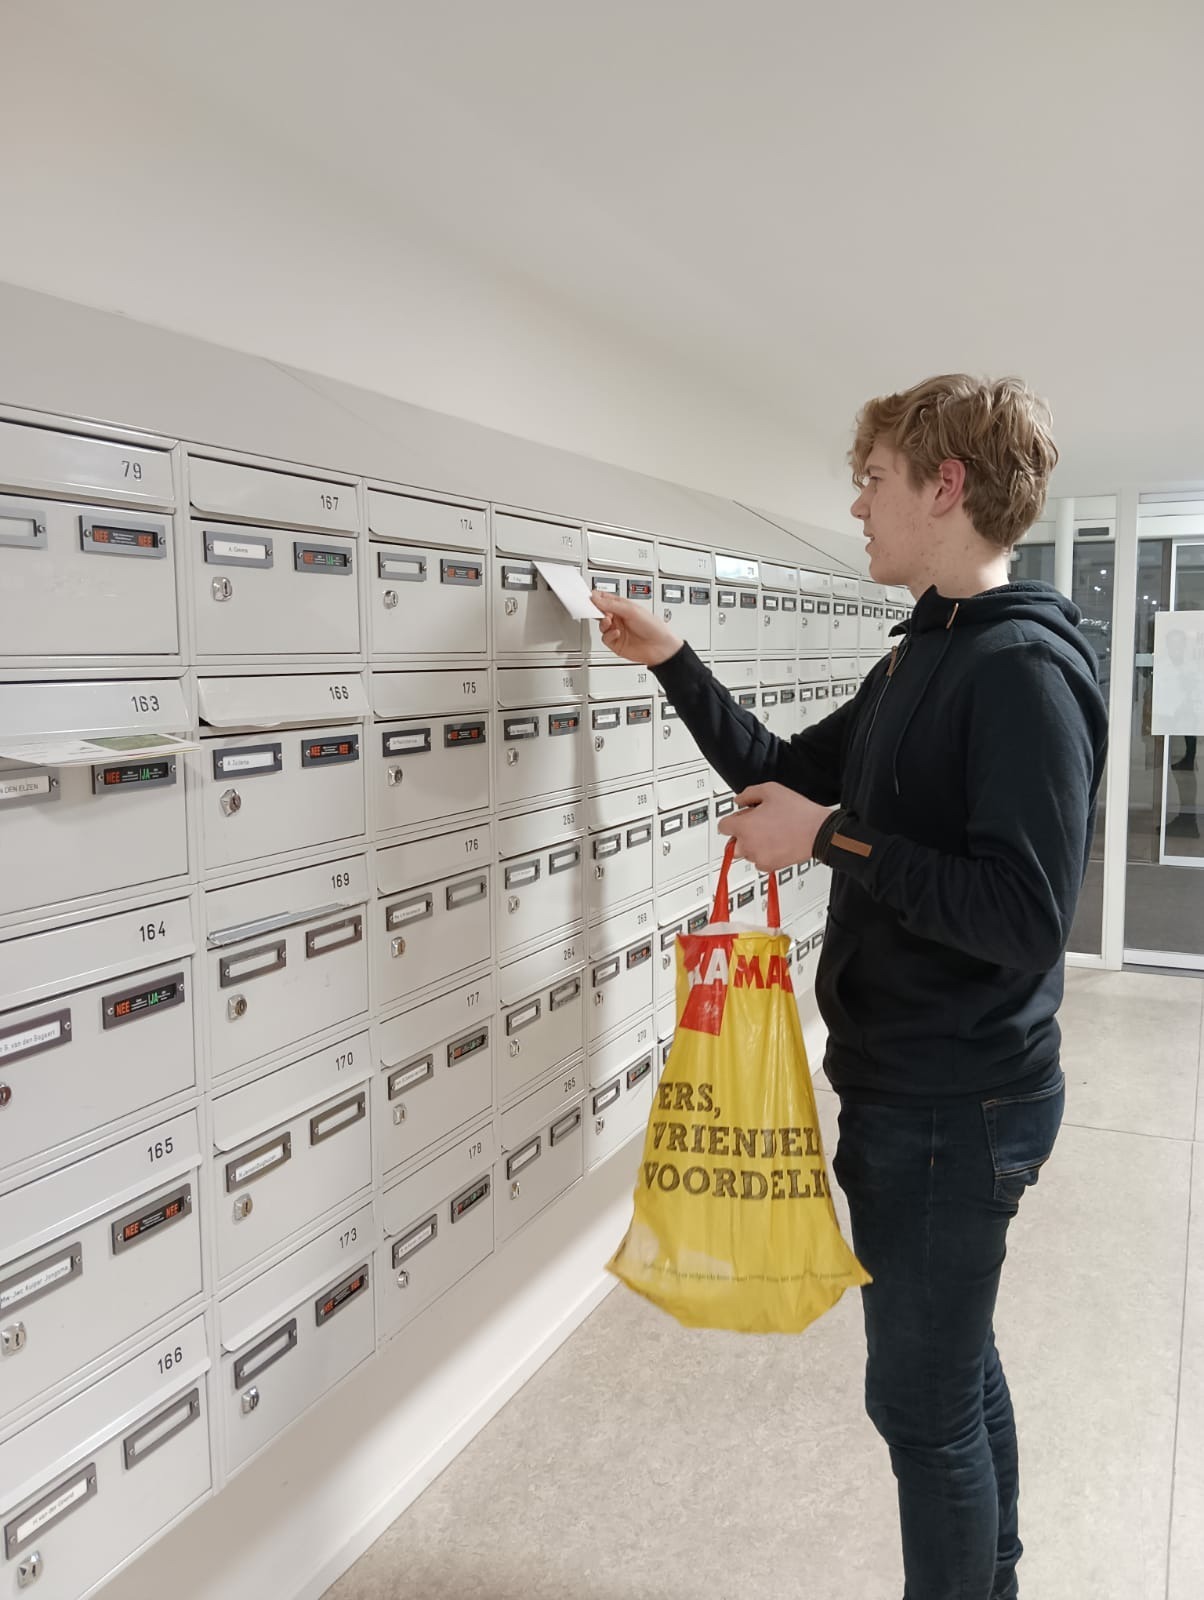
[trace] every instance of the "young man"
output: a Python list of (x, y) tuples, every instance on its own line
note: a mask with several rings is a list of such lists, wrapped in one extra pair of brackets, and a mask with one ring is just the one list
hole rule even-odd
[(1064, 1108), (1056, 1014), (1063, 995), (1063, 957), (1084, 875), (1106, 748), (1106, 716), (1092, 651), (1078, 633), (1079, 611), (1048, 585), (1008, 582), (1008, 553), (1040, 514), (1056, 454), (1045, 409), (1023, 385), (949, 375), (864, 407), (850, 456), (873, 580), (909, 587), (917, 603), (890, 655), (874, 668), (855, 699), (817, 726), (784, 742), (741, 709), (688, 647), (643, 607), (595, 593), (603, 638), (620, 657), (651, 666), (709, 762), (733, 786), (743, 809), (720, 826), (763, 872), (814, 856), (834, 869), (827, 932), (815, 988), (829, 1035), (824, 1068), (840, 1099), (840, 1139), (833, 1170), (849, 1201), (856, 1252), (874, 1281), (862, 1294), (868, 1343), (866, 1410), (888, 1444), (898, 1487), (907, 1600), (1016, 1600), (1018, 1472), (1014, 1415), (991, 1326), (1009, 1222), (1052, 1150)]

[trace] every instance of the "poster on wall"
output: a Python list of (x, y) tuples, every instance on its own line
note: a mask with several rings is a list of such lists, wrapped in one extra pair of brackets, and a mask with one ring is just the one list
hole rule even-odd
[(1182, 735), (1191, 736), (1204, 735), (1204, 611), (1177, 611), (1158, 614), (1155, 619), (1151, 732), (1156, 736)]

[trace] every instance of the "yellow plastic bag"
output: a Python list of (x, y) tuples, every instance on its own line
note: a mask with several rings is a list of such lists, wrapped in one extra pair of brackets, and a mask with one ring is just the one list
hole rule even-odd
[[(834, 1305), (846, 1289), (871, 1281), (841, 1235), (831, 1197), (812, 1085), (787, 959), (790, 939), (779, 931), (751, 931), (730, 924), (727, 883), (734, 840), (725, 855), (710, 926), (677, 939), (677, 1027), (666, 1072), (656, 1092), (635, 1192), (633, 1222), (607, 1270), (688, 1326), (764, 1333), (801, 1331)], [(779, 924), (776, 878), (770, 877), (769, 921)]]

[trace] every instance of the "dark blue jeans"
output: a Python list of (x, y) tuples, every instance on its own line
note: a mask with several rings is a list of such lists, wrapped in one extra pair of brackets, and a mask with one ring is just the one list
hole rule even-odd
[(1056, 1065), (1035, 1091), (939, 1105), (890, 1106), (842, 1097), (839, 1145), (832, 1169), (849, 1202), (855, 1251), (874, 1281), (862, 1294), (868, 1347), (866, 1401), (868, 1414), (887, 1443), (897, 1479), (907, 1600), (1017, 1600), (1016, 1566), (1022, 1552), (1017, 1517), (1019, 1486), (1016, 1433), (1010, 1396), (994, 1340), (993, 1318), (1010, 1220), (1053, 1149), (1064, 1107), (1064, 1080)]

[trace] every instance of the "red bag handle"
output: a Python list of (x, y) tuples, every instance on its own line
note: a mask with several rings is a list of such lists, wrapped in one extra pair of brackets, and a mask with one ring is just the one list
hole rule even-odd
[[(736, 840), (729, 837), (725, 850), (711, 916), (712, 924), (727, 924), (730, 920), (730, 904), (728, 882), (729, 869), (735, 856)], [(781, 920), (777, 876), (776, 872), (770, 872), (769, 877), (767, 908), (769, 926), (774, 929), (781, 929)]]

